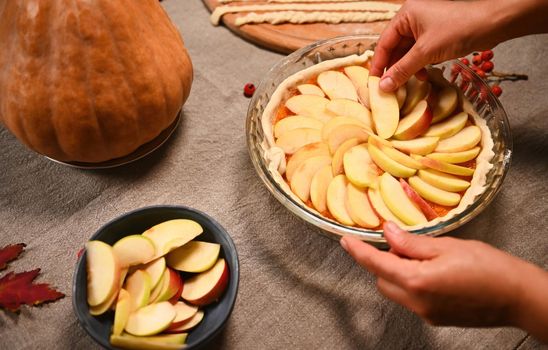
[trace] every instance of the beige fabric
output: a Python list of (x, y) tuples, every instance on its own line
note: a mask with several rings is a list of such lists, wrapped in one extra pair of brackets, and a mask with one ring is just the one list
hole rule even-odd
[[(153, 204), (183, 204), (205, 211), (218, 220), (231, 234), (238, 248), (241, 266), (241, 283), (236, 306), (227, 327), (211, 348), (238, 349), (533, 349), (542, 347), (522, 331), (510, 328), (472, 329), (431, 327), (406, 310), (386, 300), (376, 291), (373, 277), (355, 265), (336, 242), (323, 236), (291, 214), (269, 194), (252, 167), (246, 148), (244, 125), (249, 100), (242, 95), (244, 83), (257, 82), (283, 56), (259, 48), (235, 36), (224, 27), (213, 27), (209, 22), (209, 13), (199, 0), (165, 0), (163, 4), (183, 34), (195, 67), (195, 78), (191, 94), (184, 108), (184, 120), (170, 141), (154, 155), (126, 167), (104, 171), (83, 171), (60, 166), (26, 150), (4, 129), (0, 128), (0, 245), (24, 241), (29, 245), (22, 258), (11, 265), (9, 270), (20, 271), (41, 267), (40, 281), (49, 282), (68, 295), (64, 300), (38, 308), (26, 308), (17, 316), (0, 311), (0, 349), (95, 349), (99, 348), (78, 324), (71, 307), (71, 286), (76, 254), (90, 236), (105, 222), (129, 210)], [(502, 190), (485, 212), (452, 234), (461, 238), (482, 240), (547, 268), (548, 157), (548, 79), (548, 36), (532, 36), (500, 45), (495, 51), (496, 70), (529, 73), (529, 82), (503, 83), (502, 101), (510, 116), (514, 137), (514, 155), (511, 168)]]

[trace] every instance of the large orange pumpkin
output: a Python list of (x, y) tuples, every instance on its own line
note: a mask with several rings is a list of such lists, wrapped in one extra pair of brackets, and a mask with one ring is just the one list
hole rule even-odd
[(173, 122), (189, 94), (193, 76), (192, 65), (180, 35), (157, 0), (0, 0), (0, 121), (20, 140), (30, 148), (49, 157), (63, 161), (100, 162), (128, 155), (142, 145), (154, 139)]

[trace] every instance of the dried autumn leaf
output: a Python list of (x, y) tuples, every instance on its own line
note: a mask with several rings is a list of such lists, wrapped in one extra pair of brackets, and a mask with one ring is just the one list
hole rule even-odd
[(0, 270), (2, 270), (7, 267), (7, 263), (17, 258), (26, 246), (24, 243), (18, 243), (20, 244), (16, 244), (8, 245), (0, 249)]
[(20, 306), (24, 304), (29, 305), (38, 305), (42, 303), (56, 300), (64, 297), (64, 294), (50, 288), (48, 284), (43, 283), (39, 284), (33, 284), (32, 282), (38, 275), (41, 269), (35, 269), (35, 270), (19, 273), (10, 272), (1, 278), (0, 279), (0, 307), (1, 307), (14, 312), (18, 311)]

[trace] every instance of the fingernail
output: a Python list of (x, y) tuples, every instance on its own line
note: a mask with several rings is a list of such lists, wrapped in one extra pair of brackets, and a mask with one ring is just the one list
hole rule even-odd
[(340, 240), (340, 243), (343, 249), (348, 252), (348, 243), (346, 241), (346, 237), (342, 237)]
[(399, 228), (394, 222), (390, 221), (386, 221), (384, 225), (384, 230), (387, 230), (396, 233), (400, 233)]
[(380, 80), (379, 86), (381, 89), (382, 90), (386, 92), (390, 92), (396, 89), (396, 85), (392, 78), (390, 77), (385, 77)]

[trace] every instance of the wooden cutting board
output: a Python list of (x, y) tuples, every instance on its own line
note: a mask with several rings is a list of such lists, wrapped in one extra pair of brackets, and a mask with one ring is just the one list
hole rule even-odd
[[(382, 21), (367, 23), (351, 23), (331, 24), (321, 23), (299, 24), (280, 24), (276, 25), (268, 24), (248, 24), (241, 26), (235, 25), (235, 19), (243, 14), (226, 14), (221, 19), (222, 23), (237, 35), (245, 39), (258, 45), (277, 52), (287, 54), (312, 43), (316, 41), (344, 35), (361, 34), (370, 34), (377, 35), (381, 33), (389, 21)], [(213, 11), (216, 7), (221, 5), (218, 0), (202, 0), (209, 10)], [(405, 0), (386, 0), (386, 2), (402, 4)]]

